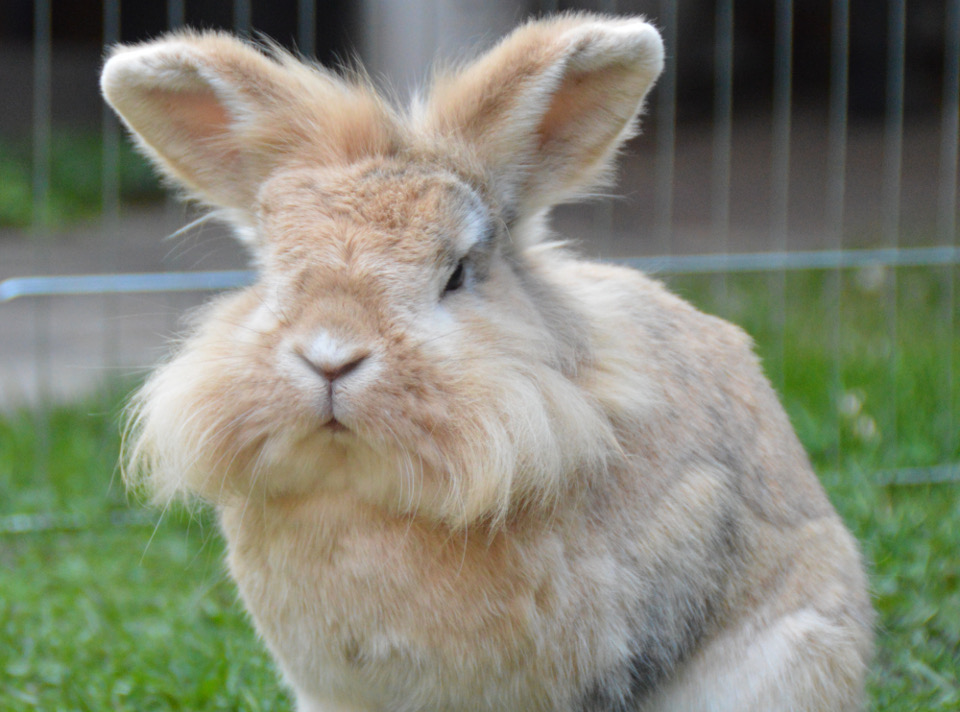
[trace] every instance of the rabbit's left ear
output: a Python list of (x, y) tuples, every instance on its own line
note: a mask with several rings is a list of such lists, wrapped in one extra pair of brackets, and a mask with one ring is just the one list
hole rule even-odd
[(598, 186), (606, 179), (617, 148), (634, 133), (637, 116), (645, 96), (664, 67), (664, 48), (658, 32), (644, 20), (575, 14), (544, 21), (533, 21), (513, 32), (497, 46), (461, 71), (438, 77), (422, 110), (421, 119), (426, 130), (461, 139), (472, 147), (494, 179), (498, 191), (511, 209), (524, 213), (548, 206)]
[(281, 162), (300, 157), (321, 165), (386, 150), (393, 138), (391, 113), (370, 89), (346, 82), (336, 75), (308, 66), (277, 49), (270, 55), (250, 44), (221, 33), (182, 32), (141, 45), (116, 47), (103, 68), (101, 85), (104, 96), (134, 134), (144, 151), (166, 175), (201, 199), (216, 206), (233, 209), (235, 215), (248, 217), (260, 184)]

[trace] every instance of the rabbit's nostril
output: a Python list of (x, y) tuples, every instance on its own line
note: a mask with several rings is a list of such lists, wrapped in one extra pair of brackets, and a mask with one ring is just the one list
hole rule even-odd
[(300, 355), (302, 359), (308, 366), (330, 384), (356, 370), (368, 357), (369, 353), (356, 353), (339, 361), (321, 360), (315, 361), (302, 354)]

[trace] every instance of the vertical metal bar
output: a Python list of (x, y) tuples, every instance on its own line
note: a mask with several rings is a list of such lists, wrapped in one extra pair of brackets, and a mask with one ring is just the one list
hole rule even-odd
[[(826, 227), (833, 249), (842, 250), (844, 243), (849, 82), (850, 23), (850, 0), (833, 0), (831, 14), (831, 36), (827, 172)], [(835, 306), (831, 337), (832, 357), (833, 404), (836, 411), (835, 430), (835, 470), (841, 470), (843, 442), (839, 406), (844, 387), (842, 345), (841, 336), (844, 311), (843, 300), (843, 270), (838, 266), (832, 273), (828, 285), (828, 298)]]
[[(176, 30), (183, 27), (186, 23), (186, 0), (167, 0), (167, 30)], [(177, 294), (169, 294), (162, 297), (162, 302), (164, 306), (165, 316), (164, 325), (168, 333), (174, 332), (177, 322), (177, 306), (179, 302)], [(183, 215), (180, 202), (177, 198), (167, 193), (164, 197), (164, 217), (170, 224), (174, 223), (175, 219)], [(166, 271), (172, 268), (169, 250), (163, 257), (163, 267)]]
[(233, 5), (233, 19), (234, 31), (239, 34), (249, 34), (252, 26), (252, 0), (234, 0)]
[(905, 0), (889, 0), (888, 26), (886, 94), (884, 129), (883, 186), (883, 235), (886, 246), (895, 246), (899, 241), (901, 197), (904, 80), (905, 64)]
[(316, 0), (298, 0), (297, 6), (298, 10), (298, 48), (301, 53), (308, 57), (314, 57), (316, 53)]
[(177, 29), (185, 24), (185, 0), (167, 0), (167, 23), (168, 29)]
[[(789, 224), (790, 154), (792, 96), (793, 16), (793, 0), (776, 0), (775, 11), (773, 96), (771, 176), (772, 180), (771, 211), (771, 233), (772, 243), (778, 252), (783, 253), (787, 251)], [(775, 358), (780, 367), (776, 376), (781, 392), (784, 384), (786, 305), (786, 271), (782, 270), (774, 275), (771, 298), (775, 337)]]
[(51, 40), (51, 0), (34, 0), (33, 55), (33, 92), (32, 185), (33, 224), (37, 227), (48, 223), (51, 149), (51, 57), (52, 53)]
[[(111, 110), (103, 103), (101, 129), (101, 161), (102, 165), (101, 180), (101, 220), (103, 231), (103, 263), (107, 271), (115, 272), (120, 270), (119, 254), (121, 249), (119, 220), (120, 210), (119, 147), (120, 143), (119, 123)], [(117, 298), (106, 294), (103, 298), (104, 314), (102, 349), (102, 363), (112, 373), (119, 362), (120, 322), (117, 318)], [(116, 44), (120, 38), (120, 0), (106, 0), (103, 5), (103, 41), (105, 46)]]
[(668, 254), (672, 251), (676, 129), (676, 93), (677, 71), (675, 58), (677, 51), (678, 0), (660, 0), (660, 20), (668, 56), (665, 72), (658, 86), (656, 125), (656, 176), (655, 199), (656, 231), (659, 254)]
[[(942, 96), (940, 167), (938, 219), (938, 236), (941, 245), (957, 245), (957, 174), (960, 145), (960, 0), (948, 0), (944, 39), (944, 70)], [(944, 458), (952, 458), (954, 454), (956, 427), (955, 420), (954, 380), (953, 374), (954, 362), (956, 283), (956, 268), (949, 268), (947, 276), (946, 319), (948, 334), (946, 349), (946, 372), (945, 387), (947, 409)]]
[[(886, 101), (884, 129), (883, 182), (882, 188), (883, 206), (883, 237), (885, 247), (898, 248), (901, 211), (901, 199), (904, 93), (906, 20), (906, 0), (889, 0), (888, 27)], [(891, 458), (896, 458), (898, 422), (897, 368), (898, 352), (897, 338), (898, 296), (898, 271), (893, 269), (887, 291), (887, 314), (890, 340), (889, 409), (885, 431), (886, 451)], [(890, 462), (891, 467), (897, 463)]]
[(938, 224), (938, 236), (941, 244), (953, 244), (957, 238), (957, 187), (958, 149), (960, 142), (960, 0), (949, 0), (946, 12), (943, 86), (942, 91), (940, 164)]
[(850, 0), (832, 0), (830, 67), (828, 145), (827, 165), (826, 226), (834, 246), (839, 249), (843, 245), (844, 237), (848, 115), (849, 79), (850, 9)]
[[(593, 234), (606, 244), (613, 245), (614, 228), (613, 213), (613, 204), (609, 197), (601, 200), (593, 207)], [(597, 5), (597, 10), (602, 13), (609, 14), (616, 14), (617, 8), (617, 0), (598, 0)]]
[[(119, 125), (112, 111), (104, 104), (102, 110), (101, 136), (102, 140), (102, 202), (103, 218), (108, 224), (115, 222), (119, 214)], [(120, 29), (120, 0), (107, 0), (103, 6), (103, 43), (107, 46), (119, 43)], [(119, 247), (119, 243), (114, 243), (109, 246), (108, 260), (115, 262), (110, 267), (119, 267), (116, 263), (117, 253), (115, 248)]]
[[(711, 201), (713, 236), (718, 252), (729, 253), (731, 160), (732, 146), (732, 107), (734, 23), (734, 11), (733, 0), (717, 0), (715, 22), (714, 76), (713, 143)], [(726, 275), (721, 275), (718, 287), (720, 300), (726, 301), (727, 282)]]
[[(42, 270), (45, 254), (45, 239), (50, 223), (51, 105), (52, 68), (51, 0), (35, 0), (33, 22), (33, 67), (32, 206), (32, 260), (37, 274)], [(35, 302), (33, 306), (33, 358), (37, 408), (34, 477), (39, 481), (46, 479), (48, 472), (48, 459), (50, 436), (44, 408), (49, 403), (51, 374), (50, 351), (50, 313), (48, 304)]]
[(790, 176), (790, 150), (792, 95), (793, 13), (793, 0), (776, 0), (774, 64), (772, 156), (771, 232), (777, 249), (785, 252), (787, 244)]

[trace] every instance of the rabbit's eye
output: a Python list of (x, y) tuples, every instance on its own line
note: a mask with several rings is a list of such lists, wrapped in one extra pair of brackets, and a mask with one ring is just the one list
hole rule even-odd
[(465, 279), (465, 272), (466, 272), (464, 260), (460, 260), (455, 269), (449, 278), (443, 291), (444, 295), (457, 290), (463, 286)]

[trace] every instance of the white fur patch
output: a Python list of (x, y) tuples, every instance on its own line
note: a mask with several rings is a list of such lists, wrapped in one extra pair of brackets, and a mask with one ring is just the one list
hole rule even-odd
[(354, 359), (359, 351), (356, 347), (335, 338), (328, 332), (324, 330), (319, 332), (308, 345), (303, 354), (305, 358), (320, 367), (332, 369), (347, 363)]

